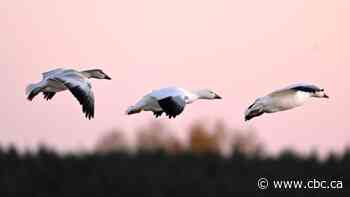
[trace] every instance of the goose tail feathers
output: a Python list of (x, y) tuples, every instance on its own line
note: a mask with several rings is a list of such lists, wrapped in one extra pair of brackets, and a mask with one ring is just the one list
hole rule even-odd
[(129, 115), (139, 113), (143, 110), (139, 107), (135, 106), (131, 106), (127, 109), (126, 114)]
[(31, 101), (33, 100), (35, 96), (36, 96), (41, 92), (42, 88), (43, 87), (41, 87), (36, 84), (29, 84), (26, 88), (25, 92), (26, 90), (27, 99)]

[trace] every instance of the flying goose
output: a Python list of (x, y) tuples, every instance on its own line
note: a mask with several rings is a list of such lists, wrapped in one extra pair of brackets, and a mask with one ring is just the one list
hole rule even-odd
[(330, 98), (325, 94), (324, 90), (314, 85), (308, 84), (295, 84), (285, 88), (275, 91), (263, 97), (257, 98), (253, 104), (249, 106), (245, 113), (245, 122), (253, 118), (261, 115), (264, 113), (271, 113), (288, 110), (302, 105), (311, 97), (322, 98)]
[(87, 70), (83, 71), (78, 71), (71, 69), (67, 69), (59, 68), (43, 73), (43, 77), (41, 81), (35, 84), (31, 84), (27, 86), (26, 91), (27, 99), (31, 101), (41, 92), (43, 93), (45, 99), (48, 100), (52, 99), (55, 95), (57, 93), (68, 89), (79, 102), (82, 106), (82, 109), (85, 114), (86, 118), (90, 119), (94, 117), (94, 95), (91, 89), (92, 87), (89, 80), (91, 78), (101, 79), (105, 79), (110, 80), (111, 78), (107, 75), (100, 69)]
[(152, 92), (146, 95), (138, 102), (134, 106), (130, 106), (127, 110), (126, 114), (129, 115), (142, 112), (140, 111), (152, 111), (155, 117), (158, 118), (164, 113), (170, 118), (174, 118), (178, 115), (182, 113), (186, 105), (194, 102), (199, 99), (221, 99), (221, 97), (212, 91), (207, 89), (197, 90), (199, 91), (189, 91), (181, 88), (173, 87), (167, 87), (169, 88), (164, 88), (152, 91)]

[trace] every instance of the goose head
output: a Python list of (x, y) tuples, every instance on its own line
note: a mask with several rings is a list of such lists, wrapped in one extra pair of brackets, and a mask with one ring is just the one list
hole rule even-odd
[(328, 100), (329, 96), (325, 93), (324, 89), (320, 89), (319, 91), (315, 91), (314, 94), (313, 92), (311, 96), (313, 97), (320, 98), (327, 98)]
[(218, 95), (218, 94), (211, 90), (207, 89), (203, 89), (201, 90), (195, 91), (195, 93), (198, 97), (200, 99), (206, 99), (210, 100), (217, 99), (222, 99), (222, 97)]
[(91, 78), (102, 79), (111, 80), (111, 77), (110, 77), (100, 69), (95, 69), (91, 70), (87, 70), (82, 72), (86, 77)]

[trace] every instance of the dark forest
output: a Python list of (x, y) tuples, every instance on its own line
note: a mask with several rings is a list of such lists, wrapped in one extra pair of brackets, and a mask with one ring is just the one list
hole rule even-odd
[[(12, 147), (0, 150), (0, 191), (2, 197), (13, 196), (57, 197), (82, 196), (145, 196), (149, 197), (194, 196), (234, 196), (239, 194), (253, 196), (269, 196), (273, 195), (280, 196), (311, 196), (349, 196), (350, 192), (350, 151), (341, 156), (331, 154), (324, 160), (320, 160), (316, 154), (306, 157), (302, 157), (290, 151), (285, 151), (277, 157), (262, 157), (258, 155), (247, 155), (236, 151), (232, 153), (232, 157), (226, 158), (210, 153), (197, 154), (188, 152), (174, 155), (170, 155), (162, 151), (140, 152), (132, 154), (117, 152), (86, 154), (58, 154), (46, 148), (42, 148), (34, 153), (19, 153)], [(343, 185), (337, 185), (338, 188), (324, 189), (314, 184), (312, 189), (277, 189), (272, 186), (272, 180), (301, 180), (305, 181), (314, 179), (321, 181), (341, 181)], [(263, 177), (270, 180), (269, 187), (264, 190), (258, 189), (257, 180)]]

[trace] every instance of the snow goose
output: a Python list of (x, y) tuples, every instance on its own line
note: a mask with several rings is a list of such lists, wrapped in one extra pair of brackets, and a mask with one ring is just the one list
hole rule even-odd
[(126, 113), (129, 115), (142, 112), (140, 111), (152, 111), (156, 118), (160, 116), (164, 113), (170, 118), (174, 118), (178, 115), (182, 113), (186, 105), (194, 102), (199, 99), (222, 99), (219, 95), (210, 90), (206, 89), (195, 91), (189, 91), (181, 88), (173, 87), (167, 87), (169, 88), (164, 88), (152, 91), (152, 92), (146, 95), (138, 102), (135, 105), (128, 108)]
[(112, 79), (101, 70), (97, 69), (82, 71), (78, 71), (71, 69), (67, 69), (59, 68), (43, 73), (43, 77), (41, 81), (35, 84), (31, 84), (27, 86), (26, 91), (27, 99), (31, 101), (33, 100), (35, 96), (42, 92), (46, 100), (49, 100), (53, 98), (57, 92), (60, 92), (68, 89), (79, 102), (82, 106), (82, 109), (85, 114), (86, 118), (90, 119), (94, 117), (94, 95), (92, 91), (92, 87), (89, 80), (91, 78), (101, 79), (105, 79), (109, 80)]
[(324, 90), (314, 85), (308, 84), (303, 84), (295, 84), (279, 90), (277, 90), (263, 97), (258, 98), (253, 104), (249, 106), (245, 113), (245, 120), (247, 121), (253, 118), (261, 115), (264, 113), (271, 113), (288, 110), (302, 105), (311, 97), (320, 98), (330, 98), (325, 94)]

